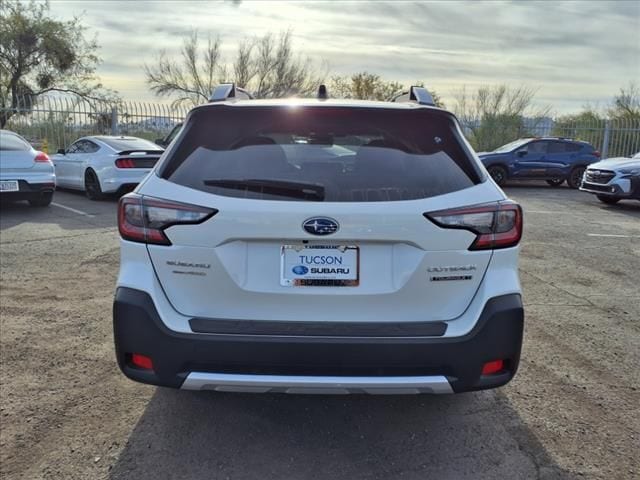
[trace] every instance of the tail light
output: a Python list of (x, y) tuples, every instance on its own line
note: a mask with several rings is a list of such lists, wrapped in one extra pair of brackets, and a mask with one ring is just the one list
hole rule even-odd
[(468, 250), (477, 250), (496, 249), (512, 247), (518, 244), (522, 236), (523, 222), (522, 209), (517, 203), (510, 201), (467, 207), (428, 213), (424, 215), (441, 228), (462, 229), (470, 231), (478, 235)]
[(186, 224), (199, 224), (216, 214), (217, 210), (198, 206), (163, 200), (131, 193), (120, 199), (118, 209), (118, 225), (120, 234), (123, 239), (136, 242), (160, 245), (172, 245), (163, 231), (170, 226)]
[(129, 158), (120, 158), (115, 161), (116, 168), (136, 168), (136, 165), (134, 160)]
[(49, 156), (43, 152), (37, 152), (37, 154), (34, 159), (35, 162), (44, 163), (51, 163)]
[(600, 151), (596, 150), (594, 150), (593, 155), (598, 158), (601, 158), (601, 154)]

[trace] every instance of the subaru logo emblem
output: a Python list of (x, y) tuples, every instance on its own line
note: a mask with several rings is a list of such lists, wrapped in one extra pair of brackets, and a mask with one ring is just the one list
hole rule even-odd
[(338, 222), (330, 218), (324, 217), (314, 217), (306, 220), (303, 224), (303, 228), (307, 233), (315, 235), (329, 235), (334, 233), (338, 230), (339, 226)]
[(306, 266), (302, 265), (297, 265), (292, 268), (293, 273), (297, 275), (303, 275), (307, 274), (309, 270)]

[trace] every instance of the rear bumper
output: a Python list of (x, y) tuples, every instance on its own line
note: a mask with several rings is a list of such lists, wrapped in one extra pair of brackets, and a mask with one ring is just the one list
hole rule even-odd
[[(405, 337), (298, 335), (178, 333), (168, 329), (161, 320), (150, 296), (143, 291), (119, 287), (114, 302), (114, 335), (118, 364), (126, 377), (145, 383), (176, 388), (233, 391), (280, 391), (292, 393), (449, 393), (499, 387), (511, 380), (517, 370), (521, 349), (524, 318), (520, 294), (506, 295), (489, 299), (473, 331), (461, 337)], [(498, 359), (506, 360), (506, 369), (495, 374), (483, 376), (481, 372), (484, 363)], [(132, 365), (130, 361), (133, 352), (152, 358), (153, 370), (143, 370)]]
[(104, 193), (118, 193), (124, 190), (135, 188), (147, 176), (151, 169), (142, 168), (120, 169), (113, 167), (104, 173), (100, 178), (101, 187)]
[(54, 192), (55, 188), (55, 176), (47, 181), (39, 183), (34, 183), (23, 180), (17, 180), (19, 185), (19, 190), (17, 191), (6, 192), (6, 191), (0, 193), (0, 199), (5, 200), (13, 201), (28, 200), (37, 198), (44, 194), (49, 194)]

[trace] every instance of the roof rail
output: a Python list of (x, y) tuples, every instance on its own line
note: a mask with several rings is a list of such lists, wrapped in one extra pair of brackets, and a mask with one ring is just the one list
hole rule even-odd
[(209, 102), (217, 102), (226, 101), (232, 99), (243, 99), (248, 100), (254, 98), (248, 91), (239, 87), (236, 87), (234, 83), (224, 83), (216, 86), (213, 91), (209, 98)]
[(417, 86), (411, 86), (409, 92), (403, 92), (391, 98), (390, 102), (416, 102), (422, 105), (436, 106), (433, 98), (429, 91), (425, 87)]

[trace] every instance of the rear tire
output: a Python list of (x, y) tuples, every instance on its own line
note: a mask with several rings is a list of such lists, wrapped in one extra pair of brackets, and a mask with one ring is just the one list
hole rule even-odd
[(503, 186), (506, 182), (507, 178), (507, 172), (505, 168), (500, 166), (495, 165), (491, 166), (487, 169), (492, 178), (499, 186)]
[(550, 179), (546, 180), (547, 184), (551, 186), (552, 187), (558, 187), (566, 180), (558, 178), (553, 178), (555, 179)]
[(567, 179), (567, 183), (570, 188), (575, 189), (579, 188), (582, 181), (582, 179), (585, 169), (584, 167), (575, 167), (570, 173)]
[(102, 192), (98, 177), (96, 173), (92, 169), (88, 169), (85, 173), (85, 191), (87, 198), (94, 201), (98, 201), (104, 199), (105, 197), (104, 193)]
[(52, 201), (53, 196), (53, 192), (47, 192), (41, 194), (37, 197), (28, 200), (31, 207), (46, 207), (50, 205)]
[(596, 195), (597, 199), (606, 204), (612, 205), (618, 203), (620, 200), (620, 198), (606, 195)]

